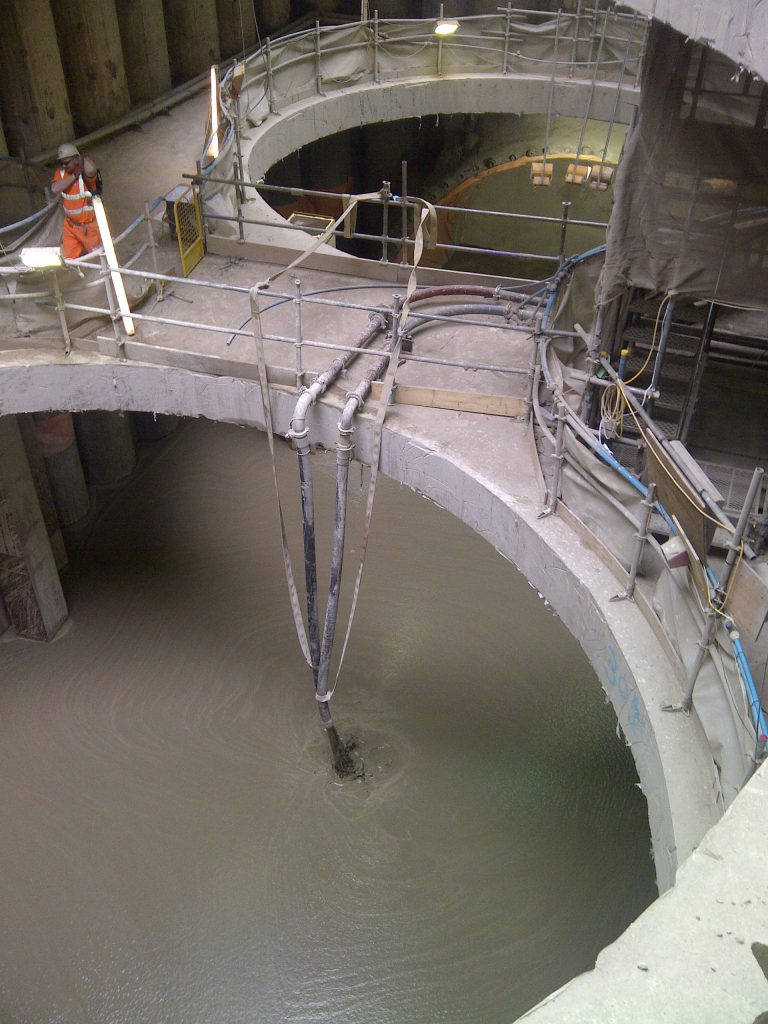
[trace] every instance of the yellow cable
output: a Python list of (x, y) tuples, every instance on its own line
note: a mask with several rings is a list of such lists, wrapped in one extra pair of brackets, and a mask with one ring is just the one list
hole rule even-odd
[[(730, 533), (735, 533), (735, 527), (729, 524), (727, 525), (719, 520), (711, 516), (700, 508), (694, 501), (684, 488), (682, 488), (663, 462), (659, 461), (659, 463), (671, 482), (675, 487), (696, 510), (706, 519)], [(624, 402), (638, 429), (642, 438), (647, 442), (646, 438), (646, 434), (628, 400), (624, 388), (624, 382), (617, 379), (615, 383), (621, 392)]]
[(647, 357), (643, 365), (637, 373), (625, 383), (629, 385), (640, 377), (647, 367), (655, 348), (656, 339), (661, 313), (666, 303), (670, 300), (671, 296), (668, 292), (662, 300), (658, 309), (652, 337), (652, 343)]

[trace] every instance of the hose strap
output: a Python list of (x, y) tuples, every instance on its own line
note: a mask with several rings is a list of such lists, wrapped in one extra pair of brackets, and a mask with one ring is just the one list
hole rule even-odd
[(259, 306), (259, 284), (250, 290), (250, 298), (258, 371), (264, 414), (264, 418), (270, 453), (274, 485), (280, 524), (283, 557), (290, 602), (298, 638), (306, 662), (312, 668), (313, 664), (306, 632), (303, 620), (288, 547), (284, 517), (277, 475), (271, 402), (267, 378), (267, 371)]

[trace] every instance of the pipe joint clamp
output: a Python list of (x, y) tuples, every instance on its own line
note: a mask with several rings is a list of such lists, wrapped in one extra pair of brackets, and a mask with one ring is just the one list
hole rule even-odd
[(348, 392), (345, 396), (346, 400), (348, 401), (355, 400), (358, 410), (362, 409), (364, 404), (364, 400), (355, 392)]

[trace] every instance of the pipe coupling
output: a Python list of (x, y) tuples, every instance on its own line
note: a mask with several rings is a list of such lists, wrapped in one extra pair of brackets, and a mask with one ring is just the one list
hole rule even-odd
[(362, 409), (364, 404), (364, 399), (360, 395), (355, 392), (348, 392), (345, 397), (348, 402), (354, 400), (357, 406), (357, 410)]

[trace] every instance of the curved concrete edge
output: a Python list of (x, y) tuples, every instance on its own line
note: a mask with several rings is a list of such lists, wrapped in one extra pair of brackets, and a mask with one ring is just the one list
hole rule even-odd
[[(365, 125), (442, 114), (547, 114), (551, 83), (550, 75), (479, 74), (457, 77), (400, 79), (378, 83), (369, 82), (349, 86), (325, 95), (313, 95), (292, 104), (251, 131), (243, 152), (244, 162), (253, 180), (261, 177), (277, 162), (312, 141)], [(558, 77), (556, 81), (557, 115), (582, 119), (591, 84), (589, 80)], [(598, 120), (611, 121), (616, 100), (616, 82), (600, 82), (595, 85), (589, 117)], [(629, 123), (630, 105), (625, 98), (619, 105), (616, 118), (622, 123)], [(626, 96), (635, 95), (635, 90), (625, 89)]]
[[(461, 519), (516, 565), (550, 604), (584, 649), (614, 707), (622, 731), (632, 750), (646, 799), (659, 889), (663, 892), (673, 884), (677, 868), (721, 815), (716, 770), (697, 716), (663, 714), (660, 706), (680, 699), (680, 685), (675, 670), (639, 610), (629, 602), (609, 603), (618, 586), (614, 577), (560, 517), (537, 518), (538, 508), (521, 502), (440, 448), (405, 426), (384, 428), (381, 465), (383, 473), (423, 494)], [(205, 418), (265, 429), (259, 383), (230, 377), (215, 377), (182, 369), (91, 359), (50, 362), (30, 360), (0, 368), (0, 414), (57, 409), (75, 410), (94, 409), (141, 411)], [(325, 401), (313, 408), (310, 422), (313, 439), (334, 447), (339, 406)], [(294, 394), (271, 389), (275, 431), (287, 433), (295, 402)], [(363, 415), (358, 422), (356, 456), (366, 463), (370, 460), (371, 418)]]
[[(242, 141), (242, 153), (246, 176), (255, 181), (264, 176), (273, 165), (314, 140), (364, 125), (440, 114), (467, 113), (546, 114), (548, 109), (551, 81), (549, 76), (510, 74), (484, 74), (458, 77), (402, 79), (378, 83), (368, 82), (351, 86), (323, 95), (313, 95), (295, 102), (247, 132)], [(297, 246), (300, 237), (309, 245), (313, 238), (298, 230), (286, 230), (284, 221), (258, 193), (249, 205), (247, 215), (282, 226), (278, 228), (247, 226), (247, 239), (267, 244)], [(557, 115), (582, 119), (591, 84), (588, 80), (565, 78), (556, 80)], [(614, 114), (616, 83), (597, 82), (591, 99), (590, 118), (610, 121)], [(205, 190), (207, 216), (215, 223), (215, 212), (233, 214), (232, 200), (224, 200), (221, 190), (227, 186), (206, 185)], [(639, 90), (626, 88), (616, 114), (618, 122), (629, 123), (631, 100), (639, 103)], [(213, 174), (219, 177), (233, 157), (233, 142), (222, 150)], [(226, 235), (235, 234), (234, 226), (221, 221), (219, 230)]]
[(768, 843), (768, 762), (763, 764), (687, 861), (680, 867), (674, 889), (657, 900), (616, 941), (601, 952), (593, 970), (574, 979), (522, 1017), (527, 1024), (637, 1024), (750, 1024), (768, 1008), (768, 982), (751, 949), (753, 941), (768, 945), (768, 876), (764, 856)]

